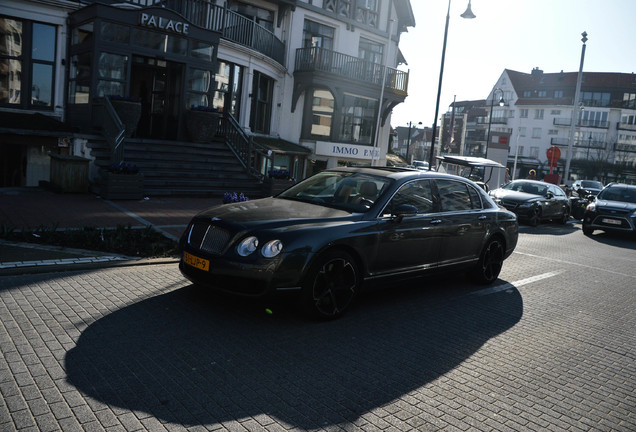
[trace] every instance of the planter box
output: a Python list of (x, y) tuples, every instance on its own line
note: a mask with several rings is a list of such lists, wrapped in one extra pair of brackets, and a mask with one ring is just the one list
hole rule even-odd
[(81, 157), (66, 155), (50, 154), (51, 161), (50, 166), (50, 184), (53, 189), (60, 192), (83, 193), (88, 192), (89, 188), (88, 172), (89, 170), (89, 160)]
[(221, 114), (217, 112), (213, 112), (192, 110), (188, 110), (186, 114), (186, 126), (190, 140), (202, 143), (211, 142), (216, 135)]
[(106, 182), (102, 187), (101, 196), (106, 199), (142, 199), (144, 191), (144, 175), (140, 173), (136, 174), (107, 173)]

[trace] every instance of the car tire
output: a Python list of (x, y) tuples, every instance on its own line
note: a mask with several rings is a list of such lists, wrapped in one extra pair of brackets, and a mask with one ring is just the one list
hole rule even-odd
[(339, 250), (331, 250), (321, 255), (311, 267), (303, 283), (301, 298), (303, 308), (309, 315), (322, 320), (334, 319), (340, 317), (349, 307), (357, 295), (360, 284), (360, 274), (356, 262), (349, 253)]
[(593, 233), (594, 229), (585, 224), (583, 224), (582, 227), (583, 234), (587, 236), (591, 236)]
[(490, 284), (496, 281), (502, 268), (505, 254), (503, 242), (498, 237), (494, 237), (489, 240), (484, 247), (481, 252), (479, 260), (476, 266), (469, 272), (469, 278), (475, 283), (482, 285)]
[(567, 224), (568, 220), (569, 220), (570, 214), (569, 210), (566, 206), (563, 210), (562, 214), (558, 222), (563, 225)]
[(530, 226), (534, 227), (538, 226), (541, 220), (541, 218), (542, 212), (540, 207), (539, 206), (535, 206), (534, 208), (533, 206), (532, 212), (530, 216), (529, 221)]

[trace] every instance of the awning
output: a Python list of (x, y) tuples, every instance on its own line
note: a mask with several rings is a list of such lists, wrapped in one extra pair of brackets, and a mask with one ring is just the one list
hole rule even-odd
[(280, 154), (305, 155), (311, 154), (311, 149), (303, 146), (280, 138), (272, 137), (254, 136), (252, 141), (256, 144), (267, 150), (271, 150), (272, 152)]
[(29, 113), (3, 112), (0, 118), (0, 131), (6, 133), (13, 133), (21, 135), (39, 135), (62, 136), (67, 136), (78, 130), (50, 116), (39, 113)]

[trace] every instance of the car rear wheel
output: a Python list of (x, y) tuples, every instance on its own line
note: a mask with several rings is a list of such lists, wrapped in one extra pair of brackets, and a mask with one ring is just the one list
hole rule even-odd
[(360, 285), (360, 279), (358, 267), (351, 255), (343, 251), (334, 250), (321, 255), (311, 268), (303, 284), (302, 302), (305, 309), (310, 315), (322, 319), (332, 319), (341, 316), (348, 308), (356, 296)]
[(502, 241), (498, 238), (491, 238), (481, 252), (480, 258), (477, 264), (469, 274), (470, 279), (474, 282), (480, 284), (489, 284), (497, 280), (499, 274), (502, 268), (504, 259), (504, 247)]

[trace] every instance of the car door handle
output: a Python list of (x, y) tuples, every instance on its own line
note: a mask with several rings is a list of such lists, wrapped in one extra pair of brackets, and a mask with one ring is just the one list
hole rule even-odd
[(430, 223), (435, 225), (438, 224), (442, 223), (442, 220), (441, 219), (437, 219), (435, 220), (431, 220)]

